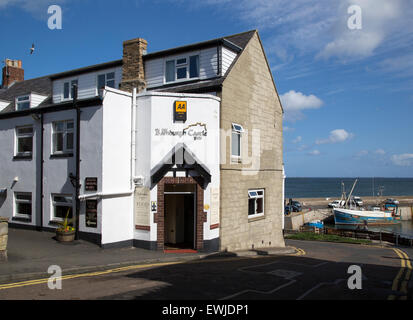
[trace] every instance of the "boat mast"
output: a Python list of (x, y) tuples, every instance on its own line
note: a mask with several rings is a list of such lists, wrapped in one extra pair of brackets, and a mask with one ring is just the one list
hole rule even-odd
[(350, 199), (355, 187), (356, 183), (358, 182), (358, 178), (357, 178), (354, 183), (352, 188), (347, 199), (346, 200), (345, 207), (347, 207), (347, 204), (349, 200)]

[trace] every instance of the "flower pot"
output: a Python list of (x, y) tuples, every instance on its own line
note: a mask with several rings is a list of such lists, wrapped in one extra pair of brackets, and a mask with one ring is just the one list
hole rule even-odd
[(62, 242), (69, 242), (74, 241), (76, 232), (74, 231), (63, 232), (61, 231), (56, 231), (56, 237), (57, 241)]

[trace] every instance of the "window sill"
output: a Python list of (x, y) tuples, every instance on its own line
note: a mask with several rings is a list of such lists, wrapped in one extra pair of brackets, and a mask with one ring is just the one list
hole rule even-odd
[(12, 217), (12, 221), (16, 221), (21, 222), (31, 223), (32, 221), (32, 219), (30, 218), (24, 217), (20, 217), (14, 216), (16, 217)]
[(65, 221), (54, 220), (50, 220), (49, 223), (50, 226), (59, 226)]
[(234, 164), (241, 164), (242, 162), (242, 158), (240, 157), (235, 156), (231, 156), (231, 163)]
[(13, 161), (22, 160), (32, 160), (32, 155), (17, 155), (13, 157)]
[(265, 219), (265, 215), (261, 215), (259, 216), (254, 216), (248, 217), (248, 222), (253, 222)]
[(57, 154), (54, 154), (50, 155), (50, 159), (68, 158), (72, 157), (75, 155), (72, 153), (61, 153)]

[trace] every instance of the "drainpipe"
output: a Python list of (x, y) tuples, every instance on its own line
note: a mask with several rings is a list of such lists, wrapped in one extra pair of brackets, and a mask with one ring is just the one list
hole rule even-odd
[(284, 166), (283, 164), (282, 173), (282, 180), (283, 178), (282, 185), (282, 220), (282, 230), (284, 230), (285, 226), (285, 177), (286, 179), (285, 173)]
[(73, 89), (74, 94), (73, 101), (73, 105), (76, 110), (76, 117), (77, 115), (76, 125), (76, 178), (75, 186), (76, 190), (76, 209), (75, 218), (76, 216), (75, 225), (75, 231), (76, 229), (75, 239), (78, 240), (79, 238), (79, 231), (80, 209), (80, 202), (79, 198), (80, 188), (80, 108), (77, 103), (78, 92), (78, 88), (76, 84), (73, 84)]
[(43, 191), (43, 184), (44, 180), (43, 176), (44, 172), (44, 153), (43, 155), (44, 149), (44, 113), (40, 114), (41, 120), (41, 127), (40, 140), (41, 138), (40, 147), (40, 227), (39, 225), (40, 232), (43, 228), (43, 202), (44, 198)]
[(134, 186), (134, 182), (133, 180), (135, 176), (136, 168), (136, 142), (137, 120), (137, 105), (136, 101), (137, 97), (137, 89), (133, 88), (132, 98), (131, 123), (131, 156), (130, 183), (131, 189), (132, 191)]

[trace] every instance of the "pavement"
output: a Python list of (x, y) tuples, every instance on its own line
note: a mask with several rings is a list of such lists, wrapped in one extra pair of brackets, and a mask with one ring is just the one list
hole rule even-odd
[(291, 247), (281, 248), (270, 248), (263, 250), (248, 250), (236, 252), (206, 253), (165, 253), (161, 251), (147, 250), (133, 247), (104, 249), (94, 244), (82, 240), (78, 240), (71, 243), (60, 243), (54, 239), (55, 233), (16, 229), (9, 228), (8, 243), (8, 262), (0, 262), (0, 284), (49, 277), (48, 270), (50, 266), (56, 265), (60, 267), (64, 275), (93, 272), (135, 265), (175, 262), (180, 262), (210, 258), (245, 257), (275, 255), (295, 253), (295, 249)]

